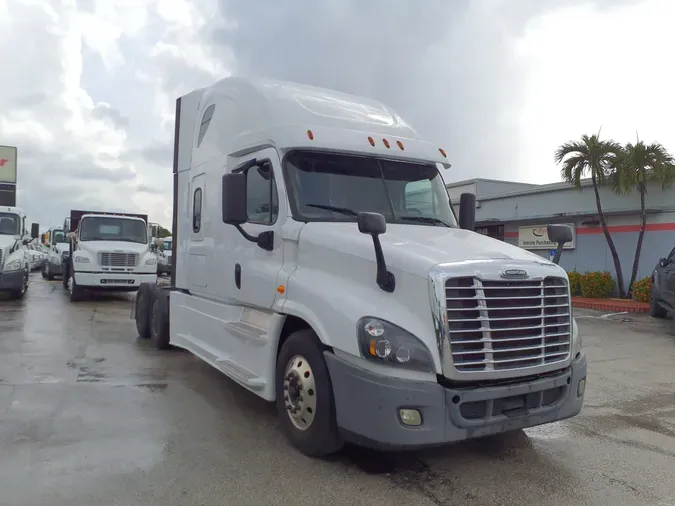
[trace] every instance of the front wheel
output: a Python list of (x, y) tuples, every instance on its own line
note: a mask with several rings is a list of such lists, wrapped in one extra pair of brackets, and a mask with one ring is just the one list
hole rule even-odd
[(324, 456), (338, 451), (343, 447), (343, 443), (338, 433), (333, 393), (331, 381), (318, 338), (312, 330), (300, 330), (290, 335), (282, 345), (277, 361), (276, 370), (276, 406), (284, 433), (291, 443), (304, 454), (311, 457)]
[(667, 311), (660, 305), (656, 299), (656, 294), (652, 293), (650, 299), (650, 305), (649, 312), (650, 316), (657, 318), (665, 318), (667, 315)]

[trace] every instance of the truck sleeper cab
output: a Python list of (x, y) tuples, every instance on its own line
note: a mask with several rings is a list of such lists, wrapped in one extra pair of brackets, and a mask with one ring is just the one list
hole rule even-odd
[(39, 225), (34, 222), (31, 226), (31, 232), (29, 236), (26, 232), (26, 217), (21, 208), (10, 206), (0, 206), (0, 292), (8, 294), (11, 299), (22, 299), (29, 287), (29, 276), (31, 270), (28, 245), (32, 239), (39, 238)]
[[(170, 287), (140, 286), (134, 313), (139, 336), (151, 338), (159, 349), (174, 345), (192, 352), (252, 392), (276, 404), (286, 437), (303, 453), (314, 456), (336, 452), (346, 440), (382, 449), (411, 449), (448, 443), (566, 419), (579, 413), (583, 404), (587, 365), (572, 312), (567, 274), (558, 265), (514, 246), (474, 232), (475, 197), (462, 196), (458, 223), (438, 167), (449, 167), (446, 152), (422, 141), (411, 127), (391, 109), (373, 100), (303, 85), (275, 81), (228, 78), (177, 99), (174, 162), (173, 268)], [(553, 227), (550, 233), (564, 243), (571, 231)]]
[(63, 257), (63, 285), (67, 290), (72, 301), (80, 300), (84, 295), (85, 291), (128, 292), (136, 291), (142, 283), (157, 283), (157, 261), (148, 244), (147, 216), (121, 213), (105, 213), (85, 211), (71, 211), (69, 223), (63, 223), (70, 226), (69, 248), (68, 255)]

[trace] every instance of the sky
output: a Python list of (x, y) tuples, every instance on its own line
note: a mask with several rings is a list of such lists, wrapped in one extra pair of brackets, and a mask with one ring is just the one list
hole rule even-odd
[(675, 114), (675, 79), (669, 48), (675, 47), (675, 1), (666, 0), (426, 0), (422, 2), (394, 2), (387, 0), (101, 0), (0, 0), (0, 49), (3, 55), (0, 89), (0, 144), (18, 147), (18, 205), (44, 227), (61, 224), (71, 208), (149, 213), (151, 221), (171, 226), (172, 143), (175, 99), (180, 95), (230, 75), (266, 77), (322, 86), (373, 98), (391, 106), (426, 139), (446, 149), (453, 165), (444, 175), (446, 182), (481, 177), (541, 183), (559, 181), (559, 169), (553, 162), (553, 151), (563, 142), (596, 132), (624, 143), (637, 138), (659, 142), (675, 152), (675, 130), (670, 124)]

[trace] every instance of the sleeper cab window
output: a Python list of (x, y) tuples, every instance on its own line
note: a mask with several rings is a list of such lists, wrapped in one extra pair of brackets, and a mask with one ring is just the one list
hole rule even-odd
[(271, 164), (268, 161), (258, 166), (252, 167), (246, 171), (247, 186), (246, 190), (247, 194), (247, 214), (249, 222), (270, 225), (276, 222), (278, 214), (278, 195)]
[(196, 188), (194, 192), (193, 201), (193, 232), (198, 233), (201, 228), (202, 194), (202, 188)]
[(198, 148), (201, 144), (207, 131), (214, 113), (215, 109), (215, 105), (210, 105), (205, 111), (201, 121), (200, 126), (197, 143)]

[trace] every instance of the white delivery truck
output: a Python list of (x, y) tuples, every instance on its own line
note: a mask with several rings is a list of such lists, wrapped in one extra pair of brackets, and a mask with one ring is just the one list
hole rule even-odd
[(26, 234), (26, 217), (21, 208), (10, 206), (0, 206), (0, 292), (7, 292), (12, 299), (21, 299), (28, 288), (30, 271), (28, 245), (32, 239), (39, 238), (39, 226), (36, 222), (31, 225), (31, 235)]
[[(304, 85), (272, 81), (228, 78), (179, 98), (176, 105), (174, 172), (173, 270), (171, 286), (141, 285), (134, 314), (139, 335), (151, 338), (160, 349), (171, 345), (187, 349), (257, 395), (276, 404), (286, 436), (305, 455), (321, 455), (337, 451), (345, 441), (385, 449), (413, 449), (495, 434), (570, 418), (582, 410), (587, 364), (573, 316), (567, 273), (553, 262), (504, 242), (474, 232), (475, 196), (463, 194), (457, 222), (439, 169), (451, 167), (444, 151), (421, 140), (412, 127), (388, 107), (372, 100)], [(551, 236), (561, 242), (571, 240), (569, 227), (551, 227)]]
[(64, 229), (70, 234), (68, 255), (63, 257), (63, 285), (67, 289), (72, 301), (80, 300), (86, 291), (129, 292), (136, 291), (142, 283), (157, 283), (157, 258), (150, 250), (148, 238), (147, 216), (138, 214), (116, 213), (73, 210), (64, 224)]
[(47, 245), (49, 249), (47, 255), (47, 259), (42, 268), (42, 277), (51, 281), (56, 276), (62, 276), (63, 272), (63, 266), (69, 254), (69, 240), (66, 236), (63, 229), (57, 228), (52, 228), (44, 235), (48, 241)]

